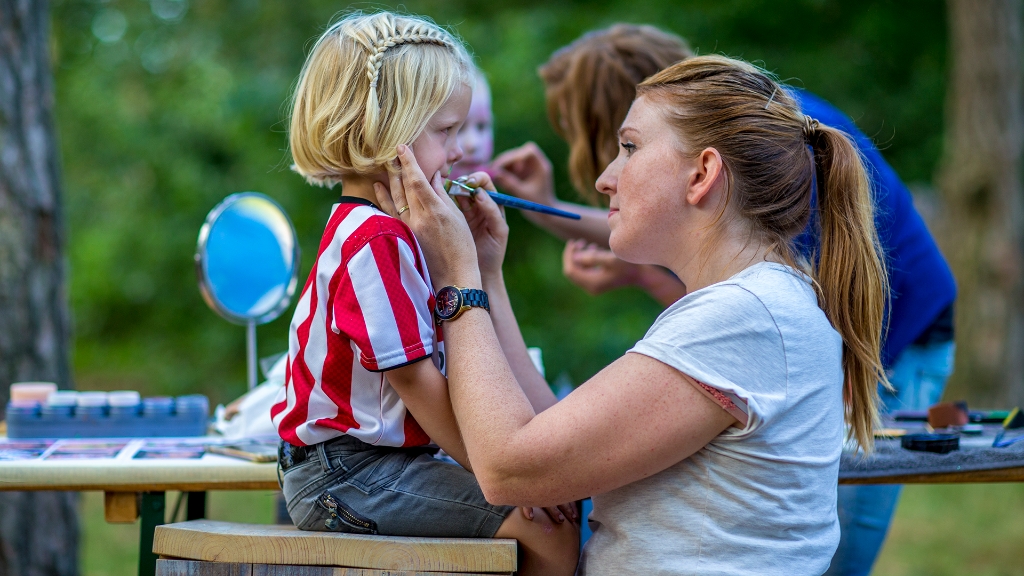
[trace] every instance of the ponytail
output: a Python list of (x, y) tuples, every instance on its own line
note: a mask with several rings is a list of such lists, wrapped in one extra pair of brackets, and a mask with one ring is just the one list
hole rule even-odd
[(880, 258), (881, 250), (874, 224), (871, 194), (865, 168), (856, 146), (845, 133), (805, 117), (804, 132), (812, 147), (818, 185), (818, 201), (820, 221), (820, 249), (814, 271), (819, 304), (843, 340), (844, 402), (846, 420), (850, 427), (850, 434), (866, 452), (873, 449), (873, 429), (878, 423), (878, 383), (890, 388), (880, 357), (884, 315), (889, 289), (886, 271)]

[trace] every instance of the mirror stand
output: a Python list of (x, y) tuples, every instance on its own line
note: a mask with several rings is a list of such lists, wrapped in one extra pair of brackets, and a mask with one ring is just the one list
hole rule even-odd
[(256, 387), (258, 378), (257, 369), (256, 320), (250, 319), (247, 323), (246, 338), (247, 360), (247, 378), (248, 390), (252, 390)]
[(231, 194), (211, 210), (200, 230), (195, 257), (195, 261), (201, 294), (209, 306), (228, 321), (246, 326), (246, 351), (247, 387), (251, 391), (258, 383), (256, 326), (276, 319), (287, 307), (297, 285), (299, 249), (294, 227), (281, 206), (265, 195), (253, 192)]

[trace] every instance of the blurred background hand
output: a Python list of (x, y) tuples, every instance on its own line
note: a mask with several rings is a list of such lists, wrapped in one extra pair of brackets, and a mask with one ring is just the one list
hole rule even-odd
[(670, 305), (686, 294), (686, 286), (668, 271), (656, 266), (630, 263), (620, 259), (610, 250), (582, 240), (572, 240), (567, 243), (563, 253), (563, 274), (572, 282), (592, 295), (598, 295), (619, 288), (630, 286), (638, 286), (664, 306)]
[(531, 201), (546, 205), (553, 205), (557, 200), (555, 196), (551, 162), (540, 148), (532, 141), (521, 146), (508, 150), (497, 156), (492, 163), (495, 183), (506, 193)]

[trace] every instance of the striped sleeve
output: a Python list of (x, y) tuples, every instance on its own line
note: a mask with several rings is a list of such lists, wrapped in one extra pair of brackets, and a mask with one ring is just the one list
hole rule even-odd
[(365, 369), (378, 372), (395, 368), (427, 358), (433, 353), (434, 327), (430, 304), (432, 293), (422, 273), (423, 268), (418, 249), (403, 235), (391, 232), (377, 234), (355, 248), (353, 254), (343, 256), (346, 266), (333, 298), (333, 316), (336, 330), (346, 335), (351, 341), (360, 363)]

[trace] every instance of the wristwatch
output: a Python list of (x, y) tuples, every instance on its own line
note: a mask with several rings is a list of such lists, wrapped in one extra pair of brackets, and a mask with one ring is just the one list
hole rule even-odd
[(456, 319), (466, 310), (472, 307), (482, 307), (489, 312), (489, 304), (487, 294), (483, 290), (463, 288), (455, 286), (446, 286), (437, 291), (435, 302), (435, 319), (438, 324), (444, 321), (451, 321)]

